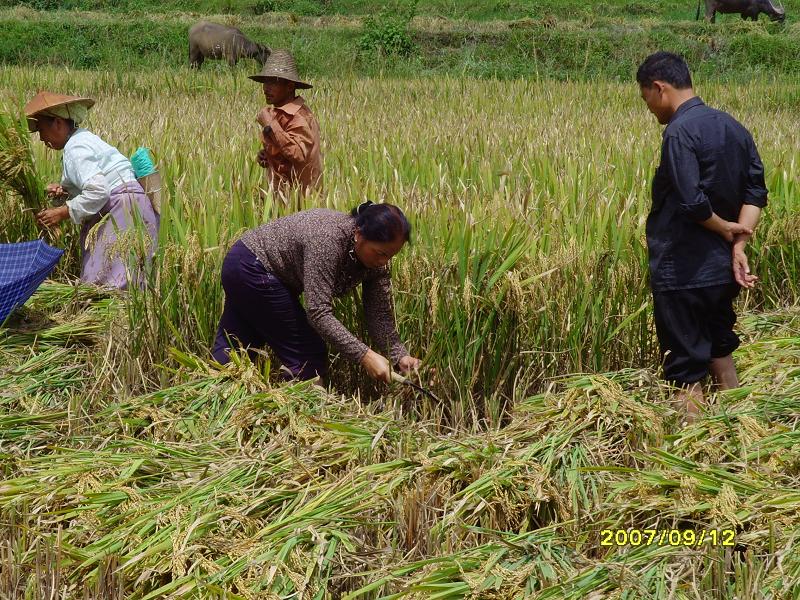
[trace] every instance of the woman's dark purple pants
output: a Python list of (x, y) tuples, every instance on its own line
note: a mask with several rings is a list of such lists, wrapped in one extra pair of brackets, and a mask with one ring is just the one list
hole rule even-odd
[[(212, 352), (213, 358), (223, 364), (230, 362), (229, 353), (232, 347), (256, 349), (269, 345), (286, 368), (298, 379), (311, 379), (325, 374), (327, 370), (327, 348), (323, 340), (308, 322), (306, 313), (297, 296), (293, 295), (276, 276), (269, 272), (256, 257), (241, 241), (237, 241), (225, 257), (222, 268), (222, 283), (225, 294), (224, 308)], [(250, 351), (251, 358), (257, 358), (257, 353)]]

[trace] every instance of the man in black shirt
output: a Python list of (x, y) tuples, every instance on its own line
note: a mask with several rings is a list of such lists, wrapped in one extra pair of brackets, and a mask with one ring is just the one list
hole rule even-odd
[(703, 401), (702, 382), (709, 373), (720, 390), (738, 387), (738, 379), (731, 353), (739, 346), (739, 339), (732, 330), (736, 319), (732, 304), (741, 287), (752, 288), (757, 280), (750, 272), (745, 249), (767, 200), (763, 166), (751, 136), (746, 129), (728, 114), (708, 107), (694, 93), (688, 67), (682, 57), (666, 52), (659, 52), (648, 57), (639, 68), (637, 76), (642, 98), (661, 124), (666, 126), (663, 135), (660, 164), (652, 182), (652, 208), (647, 220), (646, 232), (656, 328), (664, 363), (665, 379), (683, 388), (676, 398), (685, 409), (689, 419), (694, 419)]

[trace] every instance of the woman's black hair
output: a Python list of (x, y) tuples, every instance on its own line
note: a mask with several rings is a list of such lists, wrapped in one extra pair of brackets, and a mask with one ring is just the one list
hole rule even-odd
[(355, 217), (355, 223), (359, 230), (366, 240), (376, 242), (392, 242), (400, 237), (405, 242), (410, 242), (411, 232), (411, 225), (400, 208), (388, 203), (375, 204), (370, 201), (365, 201), (351, 211), (351, 216)]

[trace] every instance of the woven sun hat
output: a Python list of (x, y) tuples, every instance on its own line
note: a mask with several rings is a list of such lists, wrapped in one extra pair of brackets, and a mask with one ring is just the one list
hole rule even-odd
[(272, 52), (264, 64), (260, 74), (248, 77), (252, 80), (262, 83), (270, 79), (278, 78), (294, 82), (299, 89), (307, 89), (312, 87), (312, 85), (301, 80), (299, 76), (294, 58), (289, 51), (278, 49)]
[(24, 109), (30, 133), (37, 131), (36, 116), (57, 116), (72, 119), (77, 125), (86, 116), (86, 111), (94, 105), (95, 101), (90, 98), (65, 95), (45, 91), (41, 91), (25, 105)]

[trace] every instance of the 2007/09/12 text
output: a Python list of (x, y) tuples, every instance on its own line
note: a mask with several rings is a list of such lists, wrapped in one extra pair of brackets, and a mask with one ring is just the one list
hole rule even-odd
[(601, 533), (601, 546), (640, 546), (644, 545), (675, 546), (700, 546), (704, 544), (731, 546), (735, 546), (735, 529), (724, 529), (720, 530), (712, 529), (693, 530), (667, 529), (663, 530), (651, 529), (603, 529)]

